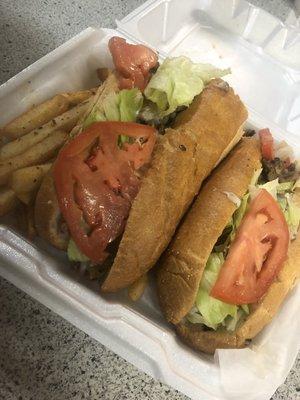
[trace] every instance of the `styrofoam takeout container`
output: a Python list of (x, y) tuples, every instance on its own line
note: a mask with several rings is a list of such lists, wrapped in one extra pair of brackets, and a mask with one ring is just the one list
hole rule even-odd
[[(162, 58), (168, 55), (186, 55), (196, 61), (210, 62), (218, 66), (232, 68), (232, 75), (227, 79), (240, 95), (250, 110), (249, 124), (259, 128), (266, 126), (271, 128), (276, 138), (285, 139), (300, 154), (300, 35), (298, 31), (288, 27), (267, 13), (242, 0), (157, 0), (149, 1), (119, 22), (117, 30), (94, 28), (87, 29), (26, 69), (0, 87), (0, 126), (33, 105), (61, 91), (92, 87), (97, 84), (95, 69), (112, 64), (107, 48), (107, 41), (113, 35), (122, 35), (132, 41), (144, 42), (158, 50)], [(218, 351), (215, 358), (196, 353), (179, 342), (171, 328), (164, 320), (159, 310), (153, 287), (149, 287), (141, 300), (136, 304), (128, 303), (125, 293), (109, 296), (100, 296), (97, 284), (82, 278), (69, 267), (65, 255), (51, 248), (41, 241), (31, 244), (3, 223), (0, 227), (0, 274), (5, 278), (135, 365), (156, 378), (167, 383), (194, 399), (210, 400), (215, 399), (269, 399), (278, 386), (283, 382), (291, 367), (299, 350), (300, 321), (298, 315), (300, 303), (300, 286), (293, 291), (272, 323), (254, 342), (250, 349)]]

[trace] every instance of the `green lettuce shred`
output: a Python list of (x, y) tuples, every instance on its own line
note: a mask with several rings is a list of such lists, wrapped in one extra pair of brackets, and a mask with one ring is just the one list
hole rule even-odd
[(165, 59), (151, 79), (144, 92), (145, 97), (157, 105), (161, 116), (165, 116), (172, 113), (180, 106), (187, 106), (191, 103), (195, 96), (201, 93), (205, 86), (211, 79), (223, 76), (230, 73), (230, 69), (219, 69), (209, 64), (196, 64), (186, 57), (182, 56), (181, 57), (169, 58)]
[(228, 249), (229, 249), (230, 245), (234, 238), (238, 227), (240, 224), (247, 210), (248, 201), (250, 196), (249, 193), (247, 193), (242, 197), (240, 206), (237, 208), (229, 222), (225, 228), (223, 233), (220, 239), (217, 244), (214, 248), (214, 251), (227, 253)]
[(89, 258), (84, 255), (78, 248), (76, 244), (73, 239), (70, 239), (68, 244), (67, 253), (69, 260), (73, 262), (85, 262), (89, 261)]
[(283, 197), (279, 198), (279, 203), (280, 205), (288, 225), (291, 237), (293, 239), (295, 238), (299, 228), (300, 220), (300, 208), (295, 202), (293, 198), (293, 194), (288, 193)]
[(220, 324), (224, 326), (229, 330), (234, 330), (239, 320), (249, 311), (246, 306), (242, 308), (238, 306), (226, 303), (212, 297), (209, 294), (216, 281), (221, 268), (224, 261), (224, 257), (222, 253), (211, 253), (206, 265), (199, 288), (196, 300), (195, 308), (187, 317), (190, 322), (195, 323), (202, 323), (211, 328), (216, 330)]
[(136, 88), (131, 89), (124, 89), (117, 93), (110, 93), (99, 107), (95, 107), (92, 111), (83, 123), (85, 129), (93, 123), (101, 121), (113, 121), (132, 122), (136, 121), (137, 116), (143, 104), (143, 96), (140, 90)]

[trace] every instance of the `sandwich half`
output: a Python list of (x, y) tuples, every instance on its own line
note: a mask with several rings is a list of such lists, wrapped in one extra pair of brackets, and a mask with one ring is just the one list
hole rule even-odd
[(195, 349), (211, 354), (218, 348), (240, 348), (257, 335), (274, 317), (286, 295), (290, 291), (300, 274), (300, 239), (297, 235), (300, 217), (298, 180), (299, 176), (290, 147), (285, 144), (274, 145), (272, 137), (268, 130), (261, 130), (260, 137), (244, 138), (212, 174), (205, 184), (162, 259), (157, 279), (159, 301), (163, 312), (167, 320), (176, 326), (176, 331), (183, 341)]

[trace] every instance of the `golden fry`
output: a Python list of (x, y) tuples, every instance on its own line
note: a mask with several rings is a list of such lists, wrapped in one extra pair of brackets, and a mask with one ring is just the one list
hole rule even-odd
[(8, 183), (8, 185), (16, 194), (26, 192), (36, 192), (38, 189), (45, 174), (51, 167), (51, 162), (46, 164), (40, 165), (22, 168), (13, 172)]
[(34, 198), (34, 193), (32, 192), (18, 192), (20, 193), (16, 193), (17, 198), (24, 204), (26, 205), (30, 205), (33, 202)]
[(46, 124), (35, 130), (15, 140), (4, 145), (0, 150), (0, 161), (4, 161), (23, 153), (30, 148), (43, 140), (55, 131), (59, 130), (70, 131), (76, 124), (78, 120), (85, 112), (88, 106), (89, 102), (85, 102), (79, 104), (71, 109), (65, 112), (61, 115), (55, 118)]
[(147, 274), (142, 275), (140, 278), (129, 286), (128, 290), (128, 294), (129, 298), (133, 301), (137, 301), (143, 294), (148, 282), (148, 278)]
[(48, 100), (30, 109), (10, 122), (1, 129), (0, 130), (0, 136), (5, 137), (11, 140), (18, 138), (48, 123), (66, 111), (73, 106), (86, 100), (94, 93), (94, 89), (81, 91), (59, 94)]
[(2, 216), (8, 213), (14, 209), (17, 205), (18, 204), (18, 200), (15, 194), (12, 189), (6, 188), (0, 188), (0, 216)]
[(63, 93), (62, 94), (67, 100), (69, 104), (69, 106), (74, 106), (86, 100), (94, 94), (95, 94), (97, 89), (96, 88), (94, 89), (84, 90), (75, 92)]
[(58, 150), (63, 146), (69, 135), (65, 132), (60, 130), (54, 132), (43, 140), (24, 152), (21, 156), (17, 156), (9, 159), (4, 162), (0, 163), (0, 184), (5, 184), (9, 179), (13, 171), (15, 171), (21, 168), (27, 167), (42, 163), (47, 161), (57, 154)]
[(66, 111), (69, 107), (68, 101), (64, 96), (59, 94), (48, 100), (30, 109), (10, 122), (5, 126), (1, 130), (1, 136), (5, 136), (10, 139), (14, 139), (20, 137), (44, 124)]

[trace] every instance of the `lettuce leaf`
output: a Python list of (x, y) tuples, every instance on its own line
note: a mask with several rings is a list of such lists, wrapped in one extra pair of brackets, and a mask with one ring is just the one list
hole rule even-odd
[(293, 191), (294, 186), (294, 182), (290, 181), (291, 182), (287, 182), (279, 183), (277, 187), (277, 192), (280, 193), (289, 192)]
[(238, 306), (225, 303), (210, 296), (209, 293), (218, 277), (219, 272), (224, 261), (223, 253), (212, 253), (209, 258), (205, 268), (196, 299), (196, 306), (203, 319), (203, 323), (207, 326), (213, 329), (217, 329), (218, 325), (224, 322), (228, 316), (236, 318)]
[(264, 189), (270, 193), (275, 200), (277, 200), (277, 190), (279, 183), (278, 178), (275, 179), (264, 184), (254, 185), (256, 186), (249, 186), (249, 191), (251, 199), (254, 199), (260, 190), (260, 189)]
[(131, 122), (135, 121), (139, 112), (142, 107), (143, 103), (143, 96), (140, 90), (136, 88), (127, 90), (127, 89), (119, 91), (119, 101), (120, 121), (127, 122)]
[(285, 218), (289, 227), (290, 235), (293, 240), (296, 236), (299, 228), (300, 220), (300, 208), (295, 202), (292, 195), (288, 194), (285, 195), (286, 201), (286, 206), (284, 210), (283, 211)]
[(196, 64), (186, 57), (182, 57), (168, 58), (162, 63), (154, 75), (153, 75), (144, 92), (145, 97), (156, 104), (162, 116), (168, 115), (176, 110), (180, 106), (187, 106), (191, 103), (195, 96), (201, 93), (205, 86), (211, 79), (223, 76), (230, 73), (230, 69), (221, 70), (209, 64)]
[(143, 96), (140, 90), (136, 88), (131, 89), (124, 89), (117, 93), (110, 93), (99, 107), (94, 108), (84, 122), (84, 129), (90, 125), (95, 122), (102, 121), (121, 121), (126, 122), (135, 121), (139, 112), (142, 107), (143, 103)]
[(247, 208), (249, 197), (249, 193), (247, 193), (242, 197), (240, 205), (234, 213), (232, 217), (229, 222), (225, 228), (223, 233), (221, 237), (221, 241), (219, 238), (217, 245), (213, 248), (217, 252), (226, 252), (234, 238), (236, 233), (236, 231), (242, 220), (247, 210)]
[(246, 193), (243, 197), (241, 201), (241, 203), (239, 207), (235, 212), (233, 215), (233, 224), (235, 228), (236, 229), (237, 229), (241, 222), (246, 212), (249, 198), (249, 193)]
[(73, 239), (70, 239), (69, 244), (68, 242), (67, 254), (70, 261), (75, 262), (85, 262), (89, 261), (89, 258), (84, 255), (78, 248), (76, 244)]
[(209, 294), (216, 281), (221, 268), (224, 261), (224, 257), (222, 253), (211, 253), (206, 265), (199, 288), (196, 299), (195, 308), (194, 306), (186, 318), (192, 323), (201, 323), (212, 329), (216, 330), (220, 325), (225, 326), (227, 330), (234, 331), (238, 323), (245, 315), (249, 313), (249, 309), (247, 305), (239, 306), (226, 303), (212, 297)]

